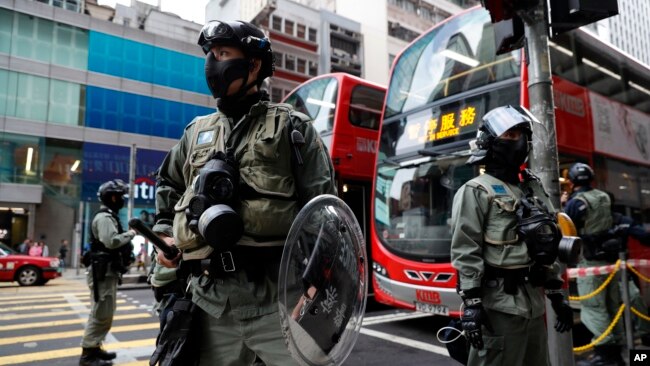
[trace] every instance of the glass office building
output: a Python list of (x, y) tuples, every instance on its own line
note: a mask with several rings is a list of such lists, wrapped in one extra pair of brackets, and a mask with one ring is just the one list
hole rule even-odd
[(27, 237), (37, 239), (44, 237), (53, 256), (62, 238), (72, 241), (98, 206), (96, 192), (100, 183), (118, 177), (128, 182), (132, 147), (136, 146), (135, 216), (144, 210), (153, 212), (154, 173), (167, 152), (181, 136), (185, 127), (195, 116), (212, 113), (214, 109), (203, 75), (204, 59), (198, 45), (185, 42), (33, 1), (1, 0), (0, 5), (0, 241), (10, 244), (20, 243)]

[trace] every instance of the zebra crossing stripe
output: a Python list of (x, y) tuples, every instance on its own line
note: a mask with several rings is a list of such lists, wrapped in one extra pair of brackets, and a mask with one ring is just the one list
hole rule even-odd
[[(56, 339), (72, 338), (77, 337), (82, 337), (84, 333), (83, 329), (79, 330), (60, 332), (14, 337), (5, 337), (0, 340), (0, 346), (5, 345), (49, 340)], [(157, 322), (151, 323), (136, 324), (120, 326), (115, 326), (110, 329), (110, 333), (115, 333), (135, 331), (154, 329), (159, 329), (161, 325)]]
[[(77, 324), (81, 324), (86, 323), (87, 319), (85, 318), (78, 318), (76, 319), (63, 320), (55, 321), (50, 321), (31, 323), (16, 324), (10, 325), (0, 326), (0, 332), (14, 330), (35, 328), (44, 327), (51, 327), (65, 325)], [(113, 321), (121, 320), (135, 319), (148, 318), (152, 318), (152, 315), (147, 313), (139, 313), (135, 314), (130, 314), (118, 315), (114, 316)], [(1, 361), (0, 365), (4, 365)]]
[[(54, 308), (67, 308), (73, 305), (68, 302), (64, 302), (66, 303), (56, 304), (37, 305), (31, 306), (19, 306), (4, 308), (0, 308), (0, 312), (24, 311), (31, 310), (49, 309)], [(121, 299), (116, 301), (118, 305), (119, 304), (126, 303), (126, 300)], [(90, 306), (92, 302), (79, 303), (82, 305)]]
[[(65, 298), (59, 297), (61, 296), (55, 296), (57, 297), (38, 299), (37, 303), (42, 303), (61, 302), (66, 302)], [(28, 301), (25, 300), (16, 300), (6, 301), (0, 300), (0, 306), (24, 304)], [(83, 297), (85, 296), (74, 295), (77, 297)], [(88, 295), (84, 297), (88, 297), (91, 295)]]
[[(73, 347), (75, 348), (70, 348), (37, 352), (21, 354), (20, 355), (0, 356), (0, 365), (20, 364), (69, 357), (79, 357), (81, 352), (80, 347)], [(154, 338), (131, 341), (111, 343), (104, 343), (103, 348), (107, 350), (117, 350), (151, 346), (151, 347), (155, 345), (155, 338)]]
[[(71, 310), (48, 312), (35, 313), (19, 314), (14, 314), (0, 315), (0, 321), (23, 319), (39, 318), (46, 317), (52, 317), (64, 315), (70, 315), (82, 313), (89, 313), (90, 309), (80, 310)], [(116, 311), (123, 311), (139, 309), (138, 307), (131, 305), (121, 306), (116, 308)]]
[(21, 300), (28, 301), (34, 299), (50, 298), (55, 296), (62, 297), (67, 295), (80, 296), (90, 296), (90, 294), (87, 290), (83, 292), (72, 292), (56, 294), (31, 295), (27, 296), (12, 296), (4, 297), (0, 301), (9, 300)]

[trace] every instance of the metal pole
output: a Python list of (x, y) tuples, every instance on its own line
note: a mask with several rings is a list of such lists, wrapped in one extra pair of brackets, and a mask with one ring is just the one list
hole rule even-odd
[(84, 213), (84, 202), (80, 200), (79, 206), (78, 217), (78, 221), (75, 225), (75, 229), (73, 239), (72, 262), (76, 271), (76, 275), (79, 275), (80, 269), (80, 258), (82, 243), (82, 232)]
[(129, 188), (128, 211), (128, 219), (133, 218), (134, 200), (135, 186), (136, 162), (136, 153), (137, 149), (135, 144), (132, 144), (131, 149), (130, 160), (129, 167), (130, 165), (129, 178)]
[(621, 266), (620, 271), (621, 271), (622, 291), (622, 300), (625, 305), (624, 314), (625, 327), (626, 339), (626, 343), (628, 350), (634, 349), (634, 339), (633, 334), (634, 330), (632, 322), (631, 312), (630, 307), (630, 297), (628, 283), (628, 279), (626, 262), (627, 256), (625, 251), (621, 251), (619, 254), (619, 258), (621, 262)]
[[(535, 7), (520, 15), (524, 21), (527, 46), (527, 59), (529, 104), (531, 113), (542, 123), (533, 123), (533, 147), (529, 156), (529, 165), (534, 172), (541, 180), (550, 197), (551, 202), (556, 209), (560, 209), (560, 195), (558, 158), (555, 123), (551, 70), (548, 41), (549, 27), (546, 1), (540, 1)], [(552, 308), (550, 301), (546, 299), (546, 317), (549, 353), (551, 366), (574, 366), (572, 331), (561, 333), (556, 332), (552, 325), (556, 323), (556, 315)], [(561, 264), (560, 273), (566, 273), (566, 265)], [(565, 289), (567, 284), (565, 276)]]

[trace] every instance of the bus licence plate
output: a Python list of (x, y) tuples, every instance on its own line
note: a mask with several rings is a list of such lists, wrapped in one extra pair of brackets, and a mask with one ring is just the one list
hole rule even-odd
[(415, 306), (417, 311), (435, 314), (438, 315), (448, 316), (449, 315), (449, 311), (447, 306), (443, 305), (438, 305), (426, 303), (419, 302), (415, 302)]

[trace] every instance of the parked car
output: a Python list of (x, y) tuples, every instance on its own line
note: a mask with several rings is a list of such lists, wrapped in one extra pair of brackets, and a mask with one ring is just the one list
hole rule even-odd
[(59, 259), (54, 257), (39, 257), (24, 255), (19, 253), (3, 243), (0, 243), (0, 282), (11, 282), (16, 281), (22, 286), (26, 286), (43, 285), (50, 280), (61, 276), (59, 265)]

